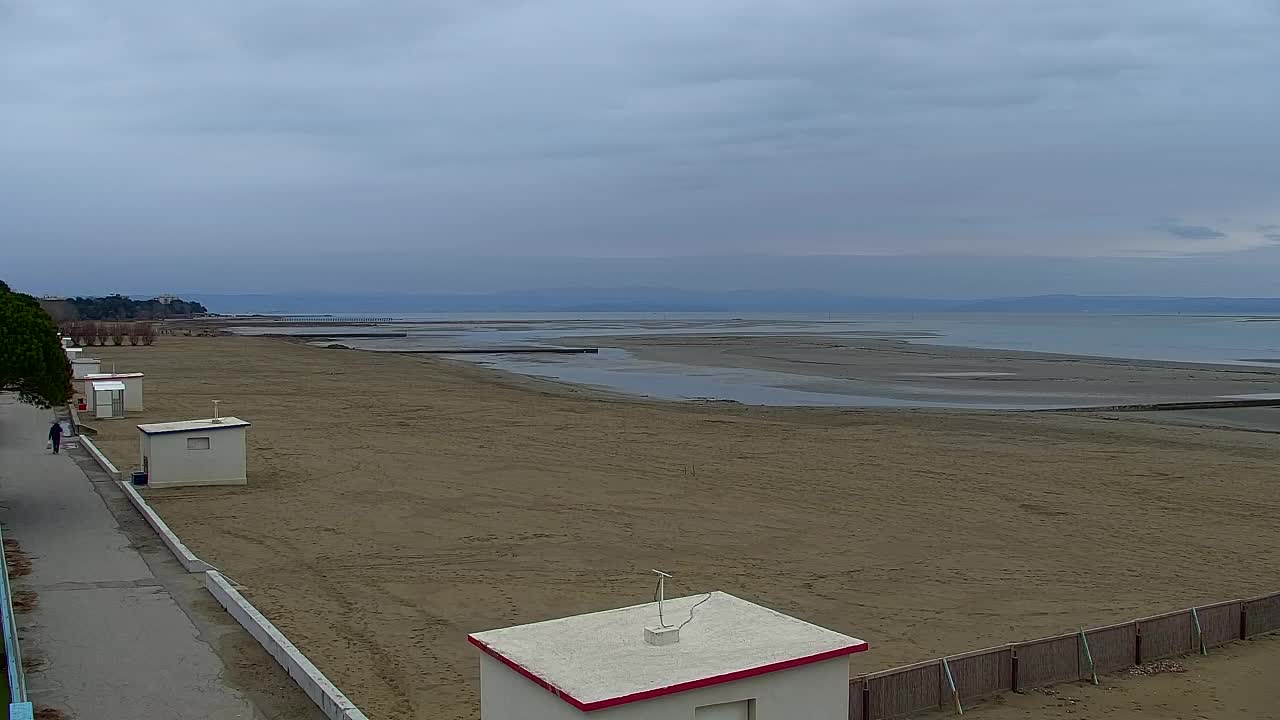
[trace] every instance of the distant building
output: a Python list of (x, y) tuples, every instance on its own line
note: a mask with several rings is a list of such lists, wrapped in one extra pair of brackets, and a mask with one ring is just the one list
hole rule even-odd
[(156, 299), (160, 304), (165, 305), (169, 305), (174, 302), (180, 300), (177, 296), (170, 294), (164, 294), (157, 297)]

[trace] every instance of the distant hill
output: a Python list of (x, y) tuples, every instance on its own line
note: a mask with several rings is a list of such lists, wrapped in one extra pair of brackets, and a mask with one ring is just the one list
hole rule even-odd
[(531, 312), (581, 313), (596, 312), (810, 313), (959, 312), (986, 313), (1280, 314), (1280, 298), (1101, 296), (1056, 295), (968, 300), (915, 298), (868, 297), (801, 290), (735, 291), (717, 292), (664, 288), (633, 288), (615, 289), (565, 288), (468, 295), (450, 294), (287, 294), (229, 295), (192, 294), (213, 312), (226, 314), (255, 313), (448, 313)]
[(170, 295), (140, 300), (122, 295), (112, 295), (100, 297), (46, 298), (40, 301), (50, 315), (59, 321), (80, 320), (124, 321), (131, 320), (151, 320), (207, 313), (206, 307), (199, 302), (186, 300)]

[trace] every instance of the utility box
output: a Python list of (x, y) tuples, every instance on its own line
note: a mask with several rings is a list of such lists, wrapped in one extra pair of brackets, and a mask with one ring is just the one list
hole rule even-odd
[(124, 383), (112, 380), (99, 380), (89, 383), (90, 392), (88, 396), (92, 399), (94, 417), (98, 419), (116, 419), (125, 417), (125, 397), (126, 387)]
[[(480, 649), (481, 720), (585, 720), (651, 720), (841, 720), (849, 716), (849, 655), (866, 650), (868, 644), (721, 592), (664, 601), (661, 619), (657, 603), (653, 603), (472, 634), (467, 639)], [(654, 634), (662, 635), (661, 644), (654, 644)]]
[(149, 485), (156, 488), (186, 486), (217, 485), (242, 485), (247, 484), (246, 429), (251, 423), (234, 417), (139, 425), (141, 462)]
[(84, 393), (89, 411), (95, 411), (95, 400), (91, 390), (92, 383), (100, 381), (116, 381), (121, 382), (125, 385), (124, 408), (126, 412), (140, 412), (144, 410), (143, 373), (94, 373), (83, 378), (84, 382)]

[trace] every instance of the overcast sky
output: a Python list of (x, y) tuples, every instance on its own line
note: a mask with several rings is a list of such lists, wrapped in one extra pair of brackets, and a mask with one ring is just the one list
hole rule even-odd
[[(437, 283), (442, 262), (464, 276), (490, 258), (534, 258), (529, 267), (554, 268), (556, 258), (775, 255), (866, 255), (1203, 259), (1207, 267), (1279, 266), (1280, 172), (1280, 3), (1275, 0), (1054, 0), (805, 0), (777, 1), (425, 0), (225, 0), (203, 4), (104, 0), (0, 0), (0, 239), (14, 284), (75, 291), (91, 282), (65, 283), (68, 266), (47, 263), (53, 247), (72, 257), (108, 249), (92, 289), (119, 277), (122, 287), (270, 290), (331, 284), (374, 290), (388, 282)], [(608, 262), (567, 283), (629, 283), (625, 263)], [(780, 263), (774, 286), (804, 286), (804, 263)], [(537, 285), (550, 275), (504, 275), (503, 283)], [(1229, 272), (1217, 292), (1234, 295)]]

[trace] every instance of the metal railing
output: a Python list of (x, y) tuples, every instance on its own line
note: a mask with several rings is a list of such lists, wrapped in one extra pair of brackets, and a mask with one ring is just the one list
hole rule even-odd
[(6, 556), (4, 550), (3, 535), (0, 531), (0, 613), (3, 617), (4, 651), (6, 660), (10, 702), (7, 716), (12, 720), (32, 718), (32, 707), (27, 695), (25, 674), (12, 604), (12, 595)]

